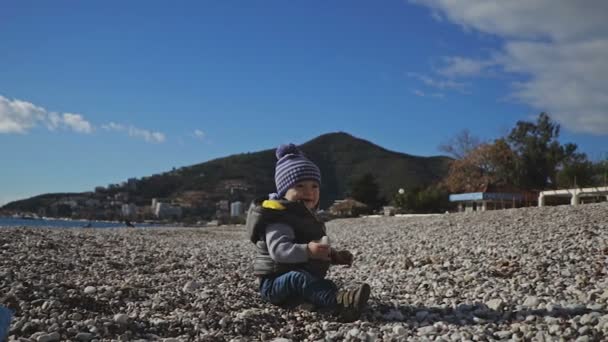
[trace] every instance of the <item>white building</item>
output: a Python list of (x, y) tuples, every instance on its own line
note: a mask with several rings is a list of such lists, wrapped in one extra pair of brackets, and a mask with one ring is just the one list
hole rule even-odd
[(230, 216), (233, 217), (240, 217), (243, 213), (243, 203), (239, 201), (235, 201), (230, 204)]
[(137, 208), (135, 204), (131, 203), (129, 204), (124, 204), (121, 206), (121, 210), (122, 216), (127, 217), (131, 217), (136, 215), (137, 213)]
[(167, 203), (157, 202), (155, 203), (154, 214), (155, 216), (160, 219), (167, 218), (178, 218), (182, 216), (182, 209), (181, 207), (172, 205)]

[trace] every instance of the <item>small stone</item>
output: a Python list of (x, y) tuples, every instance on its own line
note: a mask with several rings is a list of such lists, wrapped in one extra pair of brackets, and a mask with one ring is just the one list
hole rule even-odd
[(549, 326), (549, 333), (553, 335), (556, 335), (560, 333), (561, 329), (560, 325), (556, 324), (552, 324), (554, 325)]
[(489, 309), (496, 311), (500, 311), (502, 308), (504, 303), (503, 302), (501, 299), (493, 299), (489, 301), (486, 304)]
[(48, 342), (59, 341), (61, 337), (59, 333), (57, 332), (52, 332), (54, 333), (39, 335), (36, 340), (38, 342)]
[(92, 286), (87, 286), (86, 288), (85, 286), (84, 293), (87, 294), (93, 294), (97, 291), (96, 287)]
[(201, 284), (195, 281), (188, 281), (184, 286), (182, 290), (184, 291), (182, 292), (192, 292), (200, 288), (201, 286)]
[(348, 333), (348, 335), (349, 335), (353, 337), (357, 337), (358, 334), (359, 336), (360, 330), (356, 328), (351, 329)]
[(529, 308), (536, 308), (539, 304), (540, 303), (539, 299), (535, 296), (527, 296), (523, 304), (525, 306)]
[(549, 325), (556, 324), (558, 324), (560, 321), (560, 319), (556, 317), (549, 316), (545, 316), (547, 317), (544, 317), (544, 322)]
[(42, 310), (45, 311), (46, 311), (52, 307), (54, 303), (54, 301), (45, 301), (42, 306)]
[(504, 330), (502, 331), (498, 331), (493, 334), (495, 334), (497, 338), (501, 339), (505, 339), (510, 338), (513, 333), (513, 332), (508, 330)]
[(73, 313), (67, 316), (69, 320), (78, 321), (82, 320), (83, 318), (82, 314), (75, 312), (77, 313)]
[(128, 315), (121, 313), (114, 315), (114, 318), (113, 318), (115, 322), (121, 325), (124, 325), (128, 323)]
[(595, 323), (599, 314), (596, 313), (595, 315), (593, 314), (586, 314), (582, 316), (581, 315), (580, 324), (586, 325)]
[(401, 325), (400, 324), (395, 326), (394, 326), (392, 330), (394, 334), (399, 335), (403, 335), (405, 334), (407, 330)]
[(455, 332), (449, 335), (449, 339), (452, 341), (459, 341), (463, 339), (463, 337), (459, 332)]
[(604, 307), (604, 305), (600, 303), (596, 303), (588, 306), (589, 309), (593, 311), (603, 311)]
[(230, 325), (231, 320), (230, 316), (225, 316), (219, 321), (219, 325), (223, 327), (226, 327), (229, 323)]
[(31, 322), (27, 322), (22, 326), (21, 331), (22, 333), (26, 334), (32, 331), (35, 331), (35, 327)]
[(427, 326), (419, 328), (418, 329), (418, 335), (432, 335), (437, 333), (437, 327), (430, 325), (432, 326)]
[(589, 332), (590, 328), (589, 326), (584, 326), (578, 329), (578, 334), (581, 335), (585, 335)]
[(93, 339), (93, 334), (89, 333), (79, 332), (75, 337), (76, 340), (78, 341), (82, 341), (87, 342)]

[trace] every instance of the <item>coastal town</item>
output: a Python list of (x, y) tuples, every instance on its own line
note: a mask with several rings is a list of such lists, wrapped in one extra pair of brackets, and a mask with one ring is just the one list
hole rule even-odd
[[(98, 186), (93, 191), (74, 194), (57, 194), (50, 200), (31, 211), (23, 212), (4, 210), (2, 215), (23, 218), (53, 218), (108, 221), (123, 221), (171, 223), (186, 221), (189, 225), (197, 224), (202, 225), (216, 225), (220, 223), (237, 223), (244, 219), (244, 188), (233, 182), (226, 189), (225, 199), (222, 193), (213, 195), (222, 199), (215, 201), (209, 200), (206, 191), (186, 191), (176, 198), (155, 198), (147, 199), (137, 191), (141, 180), (136, 178), (130, 178), (123, 182), (106, 186)], [(202, 220), (205, 216), (212, 219)]]

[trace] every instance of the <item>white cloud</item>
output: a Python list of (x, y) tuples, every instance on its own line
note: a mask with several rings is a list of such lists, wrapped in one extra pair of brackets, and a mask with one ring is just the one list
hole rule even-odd
[[(15, 99), (11, 100), (0, 95), (0, 133), (26, 133), (30, 130), (38, 125), (45, 125), (49, 130), (54, 131), (61, 128), (71, 130), (76, 132), (89, 134), (93, 132), (95, 127), (80, 114), (72, 113), (65, 113), (49, 112), (45, 108), (37, 106), (29, 102)], [(126, 131), (129, 136), (140, 138), (146, 141), (156, 143), (161, 143), (165, 141), (166, 137), (164, 133), (152, 131), (131, 126), (127, 126), (113, 122), (101, 126), (102, 129), (109, 131)]]
[(47, 119), (48, 119), (47, 126), (49, 130), (54, 130), (58, 128), (61, 124), (62, 120), (61, 115), (55, 112), (51, 112), (50, 114), (49, 112)]
[(431, 97), (438, 98), (440, 99), (445, 97), (446, 96), (442, 93), (426, 93), (420, 90), (416, 89), (415, 89), (411, 92), (415, 95), (421, 97)]
[(46, 118), (46, 110), (31, 103), (15, 99), (13, 100), (8, 99), (0, 95), (0, 133), (25, 133), (30, 129)]
[(455, 80), (447, 79), (441, 80), (433, 78), (429, 76), (418, 73), (414, 73), (410, 72), (411, 73), (407, 73), (408, 76), (417, 79), (426, 85), (435, 88), (443, 90), (456, 90), (465, 94), (466, 90), (466, 83), (454, 81)]
[(443, 60), (445, 66), (439, 69), (438, 73), (445, 76), (450, 77), (477, 76), (481, 75), (490, 67), (497, 63), (495, 61), (487, 60), (477, 60), (468, 58), (458, 57), (452, 56), (454, 57), (444, 57)]
[(88, 121), (84, 120), (82, 116), (79, 114), (67, 113), (63, 113), (63, 121), (66, 126), (77, 132), (84, 133), (91, 133), (93, 130), (92, 125)]
[(419, 90), (415, 90), (411, 91), (417, 96), (424, 97), (425, 95), (425, 93)]
[(583, 4), (577, 1), (563, 0), (494, 1), (484, 0), (410, 0), (410, 2), (424, 5), (430, 7), (434, 16), (441, 16), (464, 27), (507, 38), (524, 39), (550, 39), (555, 41), (576, 40), (586, 37), (598, 35), (605, 36), (608, 32), (606, 24), (606, 13), (608, 13), (608, 2), (601, 0), (586, 0)]
[(166, 138), (165, 134), (160, 132), (156, 132), (132, 126), (128, 126), (120, 123), (111, 122), (100, 126), (105, 130), (110, 131), (121, 132), (126, 131), (129, 136), (137, 138), (143, 139), (148, 142), (155, 143), (160, 143), (165, 142)]
[(153, 132), (151, 131), (130, 126), (128, 130), (129, 136), (135, 137), (142, 138), (147, 142), (160, 143), (164, 142), (166, 138), (164, 134), (160, 132)]
[(456, 56), (445, 59), (446, 67), (439, 70), (442, 75), (456, 77), (481, 75), (490, 66), (500, 66), (504, 72), (517, 74), (524, 79), (513, 85), (512, 97), (540, 111), (546, 111), (566, 128), (574, 131), (602, 135), (608, 135), (608, 69), (605, 62), (608, 58), (608, 0), (588, 0), (583, 3), (575, 1), (563, 0), (499, 1), (476, 0), (409, 0), (429, 7), (434, 16), (438, 15), (463, 27), (498, 36), (505, 40), (504, 45), (496, 55), (484, 60), (476, 60)]
[(106, 130), (113, 131), (123, 131), (127, 128), (124, 125), (115, 123), (114, 122), (110, 122), (109, 124), (102, 125), (102, 128)]
[(0, 133), (25, 133), (39, 124), (45, 124), (49, 130), (54, 130), (60, 127), (66, 128), (81, 133), (91, 133), (93, 130), (93, 126), (79, 114), (65, 113), (61, 114), (54, 112), (49, 112), (44, 108), (25, 101), (15, 99), (11, 100), (0, 95)]
[(201, 130), (200, 129), (196, 129), (194, 132), (194, 136), (197, 138), (201, 139), (205, 137), (205, 133)]

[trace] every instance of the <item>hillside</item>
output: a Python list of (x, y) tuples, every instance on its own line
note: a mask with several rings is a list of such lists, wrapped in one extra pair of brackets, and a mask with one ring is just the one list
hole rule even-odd
[[(382, 196), (389, 198), (401, 187), (407, 188), (424, 186), (437, 182), (446, 175), (450, 159), (446, 157), (421, 157), (390, 151), (365, 140), (341, 132), (322, 135), (300, 146), (304, 153), (320, 167), (323, 179), (321, 207), (325, 208), (336, 199), (343, 198), (348, 188), (349, 181), (368, 172), (372, 173), (379, 183)], [(236, 198), (247, 201), (255, 197), (263, 196), (274, 191), (274, 167), (276, 160), (273, 149), (256, 152), (233, 155), (185, 167), (161, 174), (143, 178), (137, 182), (137, 188), (129, 192), (130, 201), (140, 205), (149, 203), (152, 198), (164, 198), (179, 201), (186, 201), (188, 196), (196, 195), (200, 205), (215, 209), (215, 203), (220, 200)], [(49, 194), (7, 204), (3, 209), (33, 211), (47, 199), (57, 198)], [(109, 193), (120, 191), (116, 189)]]

